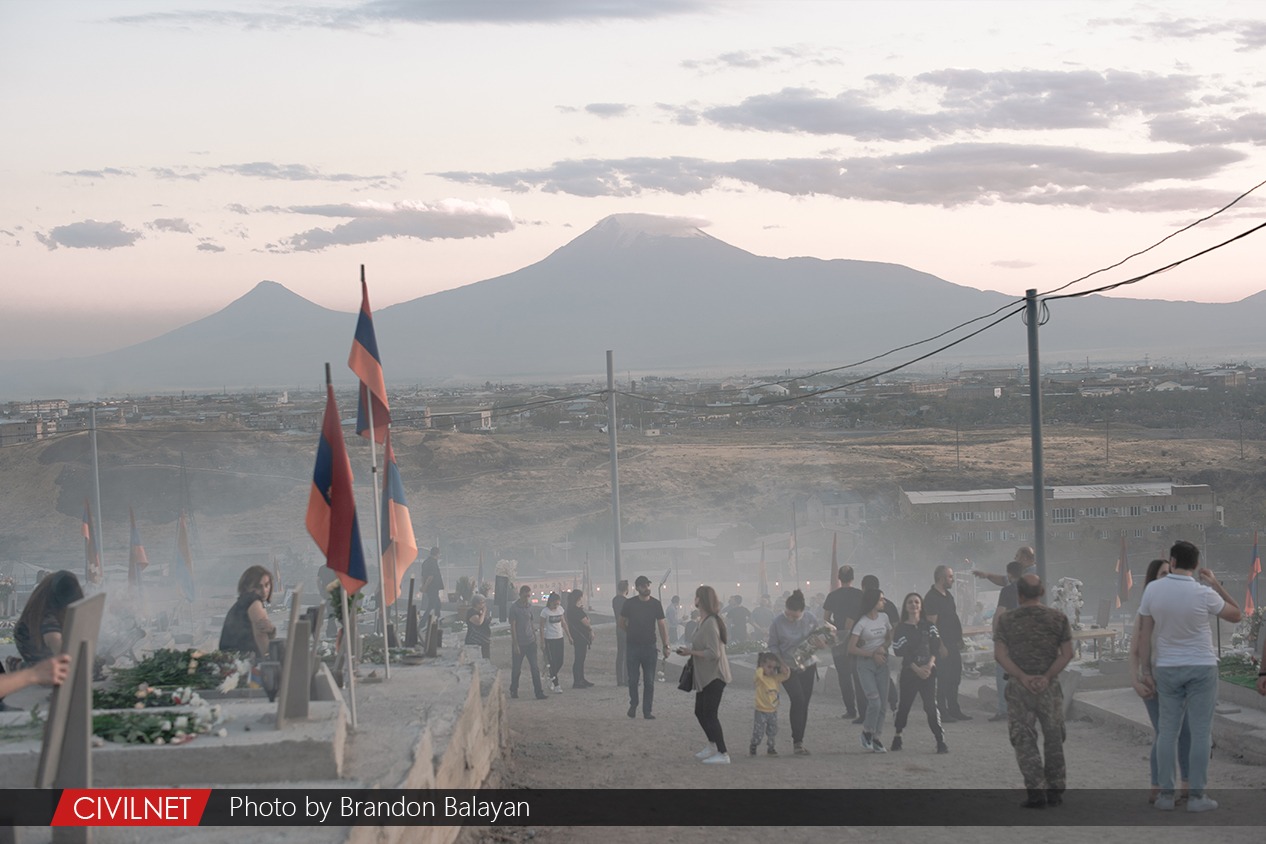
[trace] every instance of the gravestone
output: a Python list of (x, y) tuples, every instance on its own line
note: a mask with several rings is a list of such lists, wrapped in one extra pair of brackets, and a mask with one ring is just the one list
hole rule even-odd
[[(36, 788), (90, 788), (92, 784), (91, 748), (92, 730), (92, 671), (106, 596), (99, 593), (71, 604), (67, 610), (63, 633), (62, 653), (71, 655), (70, 672), (66, 682), (53, 689), (35, 783)], [(52, 839), (55, 844), (86, 844), (91, 841), (91, 829), (86, 827), (54, 827)]]

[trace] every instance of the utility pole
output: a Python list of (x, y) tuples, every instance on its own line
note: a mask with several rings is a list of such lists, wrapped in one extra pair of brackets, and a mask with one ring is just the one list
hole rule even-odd
[(1038, 335), (1039, 321), (1039, 306), (1036, 289), (1028, 289), (1026, 293), (1026, 303), (1025, 320), (1027, 325), (1029, 370), (1031, 430), (1031, 453), (1033, 492), (1034, 544), (1037, 572), (1043, 583), (1047, 582), (1045, 551), (1045, 497), (1042, 428), (1042, 410)]
[(611, 496), (614, 576), (616, 588), (622, 578), (621, 565), (621, 520), (619, 492), (617, 441), (616, 400), (614, 376), (613, 351), (607, 349), (606, 356), (608, 412), (608, 426), (610, 457)]

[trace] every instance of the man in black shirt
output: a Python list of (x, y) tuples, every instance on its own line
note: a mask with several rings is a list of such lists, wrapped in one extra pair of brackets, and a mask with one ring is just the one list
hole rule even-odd
[(838, 576), (842, 586), (829, 592), (824, 604), (824, 620), (836, 627), (839, 644), (833, 647), (833, 660), (843, 701), (846, 708), (845, 719), (854, 720), (859, 717), (859, 709), (864, 720), (866, 700), (856, 677), (855, 666), (855, 657), (848, 653), (848, 641), (852, 626), (860, 616), (861, 591), (852, 585), (855, 575), (852, 566), (840, 566)]
[(619, 625), (627, 634), (627, 665), (630, 705), (626, 715), (631, 718), (635, 718), (639, 702), (638, 690), (639, 670), (642, 675), (643, 694), (641, 700), (644, 718), (651, 721), (655, 718), (652, 711), (658, 656), (655, 642), (657, 630), (662, 644), (663, 655), (666, 660), (669, 653), (668, 633), (664, 610), (660, 601), (651, 596), (651, 581), (645, 576), (639, 576), (635, 581), (636, 596), (626, 601), (621, 609)]
[(735, 595), (730, 598), (729, 605), (721, 612), (725, 617), (728, 636), (728, 640), (734, 642), (745, 642), (749, 640), (748, 633), (748, 626), (751, 615), (747, 608), (742, 606), (742, 596)]
[(420, 570), (422, 602), (421, 612), (423, 616), (430, 611), (438, 619), (441, 609), (441, 597), (444, 586), (441, 572), (439, 566), (440, 548), (432, 547), (428, 555), (421, 564)]
[(924, 595), (923, 611), (928, 620), (937, 626), (941, 641), (941, 652), (938, 659), (938, 675), (937, 698), (943, 721), (970, 721), (972, 717), (962, 712), (958, 698), (958, 693), (962, 672), (961, 648), (963, 643), (961, 620), (958, 615), (953, 591), (954, 571), (950, 566), (940, 565), (934, 571), (934, 586)]

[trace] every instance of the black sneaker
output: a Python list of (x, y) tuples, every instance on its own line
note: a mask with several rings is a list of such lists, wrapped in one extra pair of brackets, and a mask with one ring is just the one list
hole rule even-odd
[(627, 713), (627, 716), (632, 719), (636, 717), (637, 711), (637, 706), (638, 705), (634, 704), (629, 706)]
[(508, 696), (512, 699), (517, 699), (518, 695), (517, 691), (511, 691)]
[(536, 693), (535, 698), (539, 700), (546, 699), (548, 697), (543, 691)]
[(753, 756), (757, 755), (757, 745), (752, 743), (749, 747), (749, 755)]
[(1048, 806), (1055, 807), (1062, 805), (1063, 801), (1062, 790), (1056, 789), (1047, 789), (1046, 794), (1046, 801)]
[(655, 720), (656, 718), (657, 717), (650, 713), (645, 713), (643, 717), (644, 717), (644, 720)]
[(772, 745), (766, 749), (766, 755), (771, 756), (775, 756), (779, 755), (776, 749)]
[(936, 754), (948, 754), (949, 750), (948, 747), (944, 741), (940, 741), (937, 743)]
[(902, 736), (897, 735), (892, 738), (892, 744), (890, 749), (895, 752), (902, 750), (903, 744)]

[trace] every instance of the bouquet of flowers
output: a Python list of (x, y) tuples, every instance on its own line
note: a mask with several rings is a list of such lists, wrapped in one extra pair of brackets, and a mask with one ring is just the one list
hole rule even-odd
[(1069, 618), (1075, 628), (1080, 628), (1080, 610), (1084, 603), (1081, 590), (1083, 585), (1082, 581), (1068, 576), (1060, 579), (1054, 589), (1052, 602), (1061, 609)]
[[(334, 579), (326, 588), (329, 599), (332, 617), (341, 625), (343, 621), (343, 602), (341, 581)], [(348, 597), (349, 611), (354, 615), (360, 614), (363, 610), (362, 591)]]
[(818, 650), (832, 647), (840, 643), (835, 628), (828, 626), (819, 626), (810, 631), (809, 635), (796, 648), (793, 654), (794, 669), (802, 669), (813, 663), (814, 655)]

